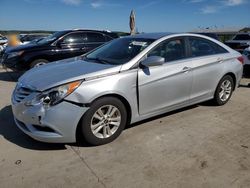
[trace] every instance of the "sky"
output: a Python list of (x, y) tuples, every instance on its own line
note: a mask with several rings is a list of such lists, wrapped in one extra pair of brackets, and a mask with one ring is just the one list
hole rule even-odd
[(0, 0), (0, 30), (50, 30), (54, 31), (67, 29), (80, 28), (120, 31), (129, 31), (129, 16), (132, 9), (136, 12), (136, 26), (139, 32), (177, 32), (192, 31), (201, 28), (233, 28), (250, 27), (250, 0), (157, 0), (153, 1), (147, 0)]

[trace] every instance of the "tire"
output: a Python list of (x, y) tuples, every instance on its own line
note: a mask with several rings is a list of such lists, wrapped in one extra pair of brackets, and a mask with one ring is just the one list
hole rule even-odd
[[(124, 105), (118, 98), (112, 97), (105, 97), (97, 100), (93, 103), (83, 117), (80, 125), (81, 127), (81, 132), (83, 137), (86, 142), (92, 145), (102, 145), (111, 142), (117, 138), (121, 133), (126, 125), (127, 121), (127, 113), (126, 109)], [(109, 118), (108, 116), (109, 113)]]
[(30, 65), (31, 68), (37, 67), (44, 64), (47, 64), (49, 61), (45, 59), (36, 59), (38, 60), (34, 60)]
[(214, 103), (219, 106), (223, 105), (227, 103), (231, 97), (234, 89), (235, 84), (232, 77), (229, 75), (225, 75), (220, 81), (216, 89), (214, 97)]

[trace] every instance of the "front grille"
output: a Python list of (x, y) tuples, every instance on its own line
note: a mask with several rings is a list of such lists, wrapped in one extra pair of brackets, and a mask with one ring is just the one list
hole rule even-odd
[(14, 93), (14, 97), (15, 101), (19, 103), (20, 102), (23, 100), (33, 92), (34, 92), (34, 91), (28, 88), (22, 87), (17, 87)]

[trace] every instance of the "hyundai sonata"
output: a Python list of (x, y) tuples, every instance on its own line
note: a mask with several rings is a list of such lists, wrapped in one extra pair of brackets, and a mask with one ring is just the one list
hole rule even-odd
[(152, 33), (154, 34), (142, 34), (116, 39), (87, 54), (76, 58), (60, 61), (34, 68), (25, 73), (19, 80), (12, 96), (12, 107), (16, 124), (26, 134), (37, 140), (47, 142), (61, 142), (66, 143), (75, 142), (78, 133), (89, 143), (93, 145), (100, 145), (110, 142), (119, 136), (126, 125), (173, 110), (204, 101), (212, 100), (218, 105), (223, 105), (228, 102), (233, 92), (238, 86), (242, 76), (243, 60), (241, 54), (233, 50), (215, 39), (196, 34)]

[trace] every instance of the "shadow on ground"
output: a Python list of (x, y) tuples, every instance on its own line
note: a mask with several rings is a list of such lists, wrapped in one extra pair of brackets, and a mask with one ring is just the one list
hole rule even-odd
[[(63, 144), (59, 144), (45, 143), (39, 142), (31, 138), (18, 129), (15, 124), (13, 118), (12, 109), (11, 111), (11, 106), (5, 106), (0, 112), (0, 123), (1, 121), (0, 130), (0, 135), (1, 135), (7, 140), (21, 147), (33, 150), (61, 150), (66, 149), (65, 145)], [(175, 115), (173, 114), (179, 113), (196, 108), (200, 106), (215, 106), (210, 102), (206, 102), (196, 105), (194, 105), (177, 110), (160, 115), (141, 121), (127, 126), (124, 131), (126, 131), (126, 129), (135, 128), (133, 127), (141, 126), (146, 123), (168, 116)], [(78, 135), (78, 139), (77, 137), (78, 142), (77, 143), (69, 144), (70, 146), (85, 147), (93, 147), (87, 143)]]
[(0, 80), (5, 81), (12, 82), (16, 82), (18, 79), (23, 73), (24, 72), (16, 72), (5, 69), (2, 69), (0, 73)]
[(20, 130), (17, 128), (14, 122), (12, 113), (11, 106), (7, 106), (0, 110), (0, 136), (2, 136), (7, 140), (21, 147), (34, 150), (61, 150), (66, 149), (65, 145), (61, 144), (51, 144), (39, 142), (32, 139), (26, 135)]

